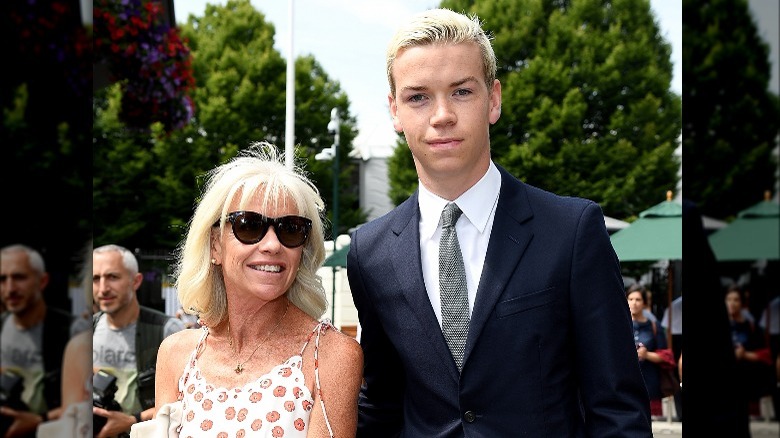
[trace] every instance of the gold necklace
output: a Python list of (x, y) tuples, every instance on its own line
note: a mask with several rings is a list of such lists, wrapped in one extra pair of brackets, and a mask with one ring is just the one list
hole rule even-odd
[[(289, 299), (287, 301), (284, 314), (281, 317), (272, 330), (268, 332), (266, 336), (260, 341), (250, 355), (246, 360), (242, 362), (238, 362), (234, 370), (236, 374), (241, 374), (244, 369), (244, 365), (252, 358), (261, 345), (263, 345), (276, 330), (278, 328), (285, 317), (289, 308)], [(228, 333), (230, 340), (230, 344), (234, 357), (238, 358), (238, 354), (236, 353), (234, 345), (232, 336), (230, 333), (230, 326), (228, 323)]]

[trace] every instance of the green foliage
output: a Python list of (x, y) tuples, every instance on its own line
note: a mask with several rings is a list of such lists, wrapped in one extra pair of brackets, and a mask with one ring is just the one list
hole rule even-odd
[[(485, 29), (493, 35), (503, 93), (501, 118), (491, 129), (491, 149), (494, 160), (527, 183), (564, 195), (582, 196), (599, 202), (608, 216), (626, 218), (662, 201), (667, 190), (675, 189), (679, 163), (673, 156), (681, 131), (681, 98), (669, 89), (672, 75), (671, 47), (661, 36), (647, 0), (583, 0), (579, 1), (509, 0), (474, 1), (444, 0), (440, 5), (460, 12), (475, 13), (483, 20)], [(416, 188), (417, 177), (402, 169), (412, 169), (410, 154), (402, 140), (390, 162), (390, 198), (397, 204)]]
[(732, 217), (742, 210), (761, 200), (765, 190), (772, 190), (777, 163), (772, 162), (771, 151), (775, 144), (779, 112), (777, 96), (767, 90), (770, 77), (769, 49), (759, 36), (745, 0), (683, 0), (683, 53), (682, 60), (685, 86), (682, 92), (687, 105), (695, 109), (684, 113), (685, 136), (683, 140), (686, 173), (685, 186), (686, 197), (696, 201), (703, 214), (719, 218)]
[[(135, 248), (171, 250), (180, 242), (202, 187), (204, 173), (229, 159), (253, 142), (265, 140), (284, 148), (286, 101), (286, 62), (273, 47), (275, 29), (247, 0), (232, 0), (221, 6), (207, 5), (202, 17), (190, 16), (181, 33), (189, 42), (196, 85), (193, 95), (195, 106), (195, 117), (183, 128), (167, 134), (158, 123), (142, 131), (126, 129), (117, 116), (122, 96), (117, 85), (100, 91), (93, 100), (95, 149), (95, 244), (113, 242)], [(342, 232), (364, 221), (366, 216), (359, 208), (359, 186), (345, 183), (353, 178), (357, 167), (348, 160), (355, 134), (355, 118), (349, 114), (349, 102), (337, 83), (330, 79), (312, 56), (296, 59), (296, 101), (295, 124), (297, 162), (302, 162), (325, 199), (328, 216), (332, 218), (332, 162), (315, 162), (314, 155), (334, 142), (327, 130), (331, 108), (338, 107), (341, 118), (340, 173), (340, 228)]]

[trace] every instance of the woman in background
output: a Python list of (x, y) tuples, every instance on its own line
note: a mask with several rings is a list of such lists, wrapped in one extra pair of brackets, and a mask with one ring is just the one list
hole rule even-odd
[(663, 397), (660, 388), (660, 370), (659, 365), (664, 359), (654, 351), (667, 348), (665, 332), (661, 325), (646, 317), (644, 312), (646, 300), (646, 290), (643, 285), (635, 284), (627, 290), (627, 299), (632, 319), (634, 338), (641, 370), (650, 399), (651, 415), (655, 417), (663, 416), (661, 401)]

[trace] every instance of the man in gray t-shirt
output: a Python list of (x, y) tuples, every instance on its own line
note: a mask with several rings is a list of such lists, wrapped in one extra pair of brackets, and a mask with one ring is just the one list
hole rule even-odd
[(13, 436), (34, 436), (36, 428), (41, 422), (58, 418), (61, 411), (61, 370), (64, 347), (69, 338), (69, 326), (73, 318), (69, 313), (46, 305), (43, 293), (49, 281), (43, 258), (39, 252), (25, 245), (16, 244), (3, 247), (0, 251), (0, 298), (7, 311), (0, 320), (0, 369), (2, 373), (4, 386), (11, 386), (9, 382), (16, 382), (0, 413), (0, 436), (5, 434), (5, 429), (12, 428), (18, 432)]
[(151, 419), (154, 414), (154, 371), (157, 350), (162, 339), (175, 332), (186, 329), (182, 321), (158, 311), (140, 305), (136, 293), (143, 280), (135, 256), (127, 249), (117, 245), (107, 245), (93, 249), (93, 297), (100, 310), (94, 317), (93, 350), (93, 370), (102, 370), (116, 378), (117, 390), (113, 398), (122, 408), (121, 412), (97, 408), (93, 411), (98, 416), (107, 418), (101, 430), (111, 436), (129, 432), (133, 423)]
[[(132, 383), (137, 381), (139, 371), (137, 366), (136, 349), (136, 331), (139, 324), (135, 321), (121, 328), (111, 327), (107, 317), (104, 315), (97, 320), (93, 335), (93, 369), (102, 369), (117, 377), (118, 390), (115, 395), (115, 399), (122, 407), (124, 413), (133, 413), (143, 411), (141, 403), (137, 396), (136, 391), (128, 391), (136, 386)], [(168, 318), (163, 327), (163, 337), (184, 329), (183, 322), (175, 318)]]

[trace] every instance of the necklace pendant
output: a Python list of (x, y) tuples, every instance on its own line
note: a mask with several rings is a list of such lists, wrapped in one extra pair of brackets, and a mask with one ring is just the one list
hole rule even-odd
[(241, 374), (242, 370), (243, 372), (243, 368), (242, 364), (237, 364), (235, 369), (235, 373), (237, 374)]

